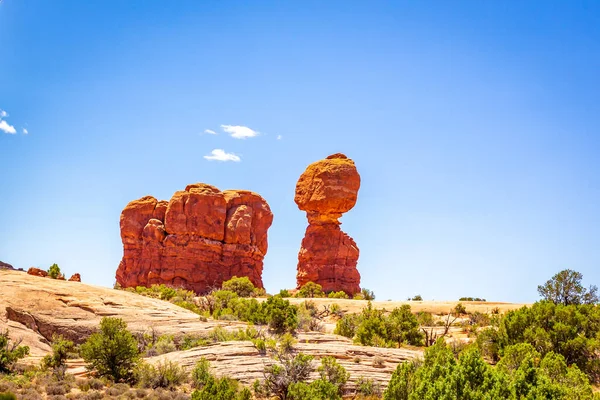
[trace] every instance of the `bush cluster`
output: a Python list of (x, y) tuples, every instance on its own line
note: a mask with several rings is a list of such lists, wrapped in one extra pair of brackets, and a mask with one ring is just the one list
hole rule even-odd
[(382, 347), (398, 347), (404, 344), (414, 345), (418, 346), (423, 344), (423, 334), (419, 329), (419, 324), (417, 318), (411, 313), (411, 309), (409, 305), (403, 305), (398, 308), (394, 308), (390, 314), (386, 315), (383, 310), (374, 309), (370, 301), (360, 314), (348, 314), (342, 317), (337, 323), (334, 333), (353, 339), (356, 343), (364, 345)]
[(203, 357), (198, 362), (192, 373), (192, 385), (197, 389), (192, 393), (191, 400), (211, 400), (215, 399), (224, 400), (252, 400), (252, 394), (248, 388), (243, 387), (236, 381), (227, 377), (222, 377), (218, 378), (213, 375), (210, 370), (210, 363)]
[(486, 302), (486, 299), (475, 297), (462, 297), (458, 300), (461, 301), (473, 301), (482, 302)]
[(496, 367), (489, 366), (483, 359), (478, 349), (474, 346), (470, 346), (456, 359), (452, 349), (439, 339), (435, 345), (426, 350), (423, 362), (416, 361), (400, 364), (395, 371), (384, 394), (384, 400), (455, 399), (459, 400), (482, 399), (593, 399), (592, 387), (587, 378), (576, 366), (569, 368), (561, 355), (551, 352), (542, 357), (531, 345), (523, 344), (508, 347), (505, 354)]
[(500, 320), (497, 327), (489, 327), (479, 333), (477, 342), (483, 354), (496, 362), (505, 353), (507, 347), (521, 343), (531, 344), (543, 357), (552, 352), (561, 355), (569, 366), (575, 365), (597, 383), (600, 377), (600, 306), (585, 304), (579, 305), (571, 305), (555, 304), (549, 301), (540, 301), (531, 306), (508, 312)]

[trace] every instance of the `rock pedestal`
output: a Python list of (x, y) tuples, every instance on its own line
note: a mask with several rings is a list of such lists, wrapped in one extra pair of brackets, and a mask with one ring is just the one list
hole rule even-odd
[(297, 284), (298, 288), (311, 281), (321, 285), (325, 292), (336, 291), (343, 291), (351, 295), (360, 292), (360, 275), (357, 269), (359, 250), (354, 240), (340, 229), (339, 218), (356, 204), (360, 181), (360, 177), (353, 161), (342, 154), (335, 154), (310, 165), (298, 180), (295, 193), (295, 202), (301, 210), (306, 211), (309, 224), (298, 255)]

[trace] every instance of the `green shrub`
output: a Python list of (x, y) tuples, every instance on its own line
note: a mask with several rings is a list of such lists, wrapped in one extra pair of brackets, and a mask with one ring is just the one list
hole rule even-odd
[(412, 345), (423, 345), (423, 334), (419, 329), (419, 324), (416, 317), (411, 313), (409, 305), (404, 305), (399, 308), (395, 308), (387, 317), (382, 310), (374, 309), (370, 301), (367, 306), (362, 310), (361, 314), (348, 314), (344, 316), (337, 322), (334, 333), (354, 339), (356, 343), (364, 345), (382, 347), (400, 346), (404, 343)]
[(540, 363), (539, 355), (531, 345), (523, 344), (510, 348), (495, 368), (485, 363), (476, 347), (471, 346), (464, 350), (456, 360), (451, 348), (439, 339), (435, 344), (426, 350), (423, 362), (417, 361), (399, 364), (392, 377), (384, 394), (385, 400), (409, 400), (445, 398), (452, 399), (507, 399), (511, 400), (530, 399), (593, 399), (592, 388), (585, 376), (577, 367), (568, 368), (562, 357), (550, 352)]
[(361, 377), (357, 381), (357, 386), (356, 390), (358, 395), (364, 397), (369, 397), (367, 398), (374, 397), (379, 398), (381, 393), (381, 389), (378, 383), (376, 383), (373, 379)]
[(486, 302), (486, 299), (475, 297), (462, 297), (458, 300), (461, 301), (471, 301), (482, 302)]
[(300, 353), (293, 357), (289, 354), (280, 354), (276, 357), (280, 363), (271, 365), (265, 367), (264, 373), (265, 379), (263, 384), (255, 384), (255, 391), (259, 394), (267, 396), (275, 396), (281, 399), (286, 399), (288, 394), (289, 387), (295, 383), (304, 382), (308, 379), (313, 369), (312, 363), (313, 357)]
[(43, 368), (52, 368), (54, 372), (59, 378), (63, 378), (66, 370), (66, 361), (70, 352), (72, 352), (74, 348), (74, 343), (66, 339), (60, 335), (53, 334), (52, 341), (52, 354), (48, 354), (43, 358), (41, 363)]
[(249, 297), (254, 295), (256, 289), (255, 287), (248, 277), (239, 277), (234, 276), (234, 277), (227, 281), (223, 282), (222, 289), (236, 293), (239, 297)]
[(100, 327), (100, 331), (91, 335), (85, 343), (80, 346), (80, 354), (87, 364), (87, 368), (95, 371), (99, 376), (110, 378), (116, 382), (125, 381), (130, 381), (133, 377), (133, 370), (139, 359), (139, 352), (136, 339), (127, 329), (126, 323), (120, 318), (105, 317), (101, 320)]
[(56, 263), (49, 267), (48, 272), (48, 276), (53, 279), (57, 279), (61, 277), (62, 276), (61, 271), (58, 265)]
[(325, 294), (322, 289), (322, 286), (313, 282), (308, 282), (302, 286), (297, 293), (296, 297), (306, 298), (325, 297)]
[(287, 397), (285, 398), (292, 400), (341, 400), (342, 398), (336, 386), (327, 380), (322, 379), (318, 379), (310, 383), (302, 382), (291, 383), (288, 388)]
[(0, 400), (17, 400), (17, 398), (15, 394), (8, 392), (4, 393), (0, 393)]
[(408, 300), (412, 301), (423, 301), (423, 299), (421, 295), (416, 295), (414, 296)]
[(290, 292), (286, 289), (281, 289), (279, 293), (279, 296), (283, 298), (287, 298), (291, 297), (291, 296)]
[(207, 384), (208, 380), (211, 375), (210, 370), (210, 363), (205, 357), (201, 357), (199, 361), (197, 362), (195, 367), (192, 372), (192, 386), (198, 388), (202, 387)]
[(361, 292), (362, 299), (366, 300), (371, 301), (375, 300), (376, 297), (373, 291), (366, 288), (363, 288), (362, 287)]
[(350, 297), (343, 291), (339, 291), (337, 292), (329, 292), (327, 296), (329, 298), (336, 298), (343, 299), (347, 299)]
[(231, 379), (226, 377), (218, 378), (214, 377), (210, 372), (210, 364), (203, 356), (198, 362), (192, 373), (192, 386), (196, 388), (191, 397), (192, 400), (252, 400), (252, 395), (249, 389), (245, 388), (241, 388), (237, 381)]
[(321, 365), (318, 369), (320, 376), (321, 380), (328, 382), (335, 386), (337, 393), (341, 396), (343, 392), (343, 389), (350, 376), (350, 375), (343, 366), (339, 364), (335, 358), (330, 356), (326, 356), (321, 359)]
[(458, 303), (454, 308), (453, 311), (454, 315), (458, 316), (461, 315), (467, 314), (466, 308), (465, 307), (462, 303)]
[(357, 327), (360, 323), (360, 314), (345, 314), (341, 319), (337, 321), (336, 326), (333, 333), (353, 339), (355, 335)]
[(139, 363), (135, 369), (135, 376), (140, 387), (154, 389), (161, 388), (172, 389), (184, 383), (187, 379), (187, 375), (183, 369), (177, 364), (168, 360), (164, 361), (162, 360), (158, 362), (156, 366), (143, 362)]
[(196, 347), (205, 346), (210, 343), (206, 337), (198, 335), (185, 334), (181, 340), (178, 347), (179, 350), (187, 350)]
[(281, 334), (287, 332), (294, 332), (298, 325), (297, 312), (297, 308), (279, 296), (276, 295), (268, 298), (266, 302), (264, 302), (264, 312), (270, 329), (271, 329), (276, 333)]
[(576, 365), (580, 370), (585, 372), (592, 381), (598, 381), (600, 377), (600, 318), (600, 306), (587, 304), (579, 305), (571, 305), (555, 304), (549, 301), (540, 301), (531, 306), (508, 312), (500, 320), (498, 329), (491, 328), (480, 331), (477, 341), (483, 353), (488, 354), (493, 358), (498, 359), (508, 346), (524, 343), (532, 344), (542, 357), (551, 352), (562, 355), (569, 366)]
[(0, 332), (0, 373), (10, 373), (15, 362), (25, 357), (29, 354), (29, 346), (20, 346), (21, 341), (12, 341), (9, 336), (9, 331)]
[(191, 397), (192, 400), (252, 400), (252, 394), (248, 388), (241, 388), (237, 381), (231, 379), (226, 377), (216, 378), (214, 376), (210, 376), (206, 384), (201, 388), (194, 391)]

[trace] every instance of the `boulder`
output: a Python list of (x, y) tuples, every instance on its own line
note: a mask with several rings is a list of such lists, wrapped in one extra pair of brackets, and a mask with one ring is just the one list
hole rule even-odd
[(44, 270), (33, 267), (30, 267), (27, 272), (27, 274), (42, 277), (47, 277), (48, 275), (49, 274), (45, 271)]

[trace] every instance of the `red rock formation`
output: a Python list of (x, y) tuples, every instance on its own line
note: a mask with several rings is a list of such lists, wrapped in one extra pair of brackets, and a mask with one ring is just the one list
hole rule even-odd
[(354, 240), (340, 229), (339, 218), (356, 204), (358, 191), (360, 187), (360, 177), (353, 161), (342, 154), (335, 154), (310, 165), (298, 180), (295, 193), (295, 202), (301, 210), (306, 211), (309, 224), (300, 249), (297, 277), (298, 288), (310, 281), (320, 284), (324, 291), (343, 291), (351, 295), (360, 291), (360, 275), (356, 267), (359, 256), (359, 250)]
[(43, 277), (47, 277), (48, 275), (49, 274), (45, 271), (34, 267), (30, 267), (28, 271), (27, 270), (27, 274), (37, 276)]
[(124, 247), (124, 255), (116, 274), (117, 281), (122, 287), (145, 286), (162, 283), (203, 293), (221, 284), (234, 276), (246, 276), (258, 287), (263, 288), (262, 277), (263, 259), (267, 251), (267, 231), (272, 222), (273, 216), (267, 203), (260, 195), (249, 191), (235, 190), (219, 191), (215, 186), (200, 183), (187, 186), (185, 190), (176, 192), (169, 202), (157, 200), (153, 197), (147, 196), (129, 203), (122, 212), (120, 221), (121, 235)]
[(79, 273), (75, 273), (70, 277), (68, 281), (77, 282), (81, 282), (81, 278)]

